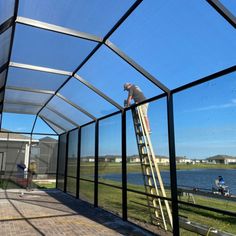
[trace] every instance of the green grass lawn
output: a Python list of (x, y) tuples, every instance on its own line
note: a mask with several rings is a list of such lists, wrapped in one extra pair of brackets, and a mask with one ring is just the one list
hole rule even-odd
[[(181, 204), (179, 210), (179, 214), (185, 217), (194, 222), (196, 222), (204, 225), (210, 227), (214, 226), (219, 230), (228, 232), (236, 234), (236, 218), (230, 217), (217, 213), (210, 211), (203, 210), (199, 208), (191, 207)], [(109, 211), (113, 212), (119, 215), (123, 214), (122, 213), (122, 194), (121, 190), (106, 186), (103, 185), (99, 185), (99, 206), (104, 208)], [(142, 195), (132, 192), (128, 192), (128, 218), (144, 222), (150, 222), (149, 211), (147, 204), (146, 197)], [(236, 206), (235, 202), (225, 201), (225, 200), (209, 198), (200, 196), (195, 196), (196, 203), (200, 205), (208, 206), (230, 211), (236, 212)], [(82, 181), (85, 182), (81, 186), (81, 191), (86, 199), (93, 199), (93, 184), (88, 182)], [(142, 186), (134, 185), (128, 185), (128, 188), (134, 189), (140, 191), (144, 191), (144, 188)], [(103, 182), (118, 185), (113, 181), (104, 180)], [(191, 235), (190, 232), (185, 234), (183, 229), (183, 235)], [(183, 201), (187, 201), (187, 196), (186, 199), (182, 198)], [(167, 195), (170, 196), (170, 194), (167, 190)]]
[[(196, 164), (177, 164), (176, 166), (177, 170), (182, 170), (201, 169), (236, 169), (236, 165), (213, 164), (207, 164), (200, 163)], [(121, 173), (121, 163), (120, 163), (99, 162), (99, 174)], [(80, 169), (82, 175), (92, 175), (94, 172), (94, 163), (85, 162), (81, 167), (81, 171)], [(127, 172), (129, 173), (136, 172), (140, 172), (141, 168), (139, 163), (127, 163)], [(167, 165), (158, 165), (160, 170), (169, 170), (171, 166)]]
[(5, 179), (7, 180), (0, 180), (0, 189), (17, 189), (22, 188), (20, 186), (13, 182), (14, 181), (9, 180)]

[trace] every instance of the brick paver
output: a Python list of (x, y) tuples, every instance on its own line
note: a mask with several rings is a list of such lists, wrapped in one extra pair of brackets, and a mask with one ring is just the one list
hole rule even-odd
[(23, 196), (20, 195), (18, 190), (0, 190), (0, 236), (14, 236), (53, 235), (58, 236), (63, 235), (74, 236), (72, 235), (91, 236), (114, 236), (118, 235), (149, 236), (151, 234), (133, 225), (123, 221), (119, 218), (99, 208), (95, 208), (91, 205), (85, 202), (76, 199), (59, 191), (40, 191), (24, 192)]

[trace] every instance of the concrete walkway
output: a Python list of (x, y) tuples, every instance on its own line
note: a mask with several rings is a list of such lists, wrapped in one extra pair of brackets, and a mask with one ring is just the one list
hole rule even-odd
[(144, 236), (153, 235), (133, 225), (123, 221), (119, 218), (100, 209), (96, 208), (82, 201), (76, 199), (61, 192), (56, 190), (52, 191), (40, 191), (24, 192), (24, 196), (20, 196), (19, 190), (0, 190), (0, 235), (3, 236), (7, 235), (12, 236), (18, 235), (22, 236), (45, 235), (66, 235), (70, 236), (74, 235), (89, 236), (104, 236), (121, 235)]

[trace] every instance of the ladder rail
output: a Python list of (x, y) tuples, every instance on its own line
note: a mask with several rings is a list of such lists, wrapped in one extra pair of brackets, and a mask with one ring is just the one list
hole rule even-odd
[[(138, 117), (141, 118), (141, 122), (140, 122), (142, 129), (144, 132), (144, 137), (143, 135), (144, 143), (146, 148), (147, 154), (149, 161), (151, 172), (153, 177), (153, 181), (157, 196), (160, 196), (156, 181), (155, 174), (152, 164), (151, 156), (152, 154), (149, 149), (150, 149), (151, 145), (150, 141), (146, 140), (149, 135), (147, 131), (147, 128), (145, 124), (145, 121), (142, 115), (142, 111), (140, 107), (139, 106), (137, 110), (138, 112)], [(159, 197), (157, 200), (160, 208), (161, 214), (162, 217), (165, 230), (167, 230), (167, 227), (164, 212), (162, 207), (161, 200)], [(149, 148), (147, 144), (147, 143), (149, 143)]]
[[(166, 194), (160, 171), (157, 164), (155, 155), (153, 149), (151, 141), (148, 130), (147, 129), (146, 124), (141, 107), (137, 107), (138, 114), (141, 119), (141, 123), (144, 133), (145, 144), (147, 147), (146, 143), (149, 143), (149, 147), (146, 149), (148, 150), (150, 149), (152, 160), (152, 162), (149, 163), (151, 163), (153, 162), (155, 167), (156, 172), (162, 194), (163, 197), (167, 197)], [(164, 200), (167, 212), (171, 227), (173, 227), (172, 216), (168, 201), (166, 200)], [(154, 184), (156, 189), (158, 189), (157, 186), (156, 181), (154, 181)], [(153, 169), (152, 166), (153, 165), (150, 165), (151, 169)], [(154, 176), (154, 180), (155, 180), (155, 174)]]
[[(134, 121), (134, 129), (135, 129), (136, 137), (137, 144), (139, 144), (142, 139), (138, 134), (137, 136), (137, 132), (136, 128), (137, 130), (138, 128), (135, 124), (136, 123), (138, 122), (137, 116), (135, 116), (133, 112), (135, 111), (132, 110), (133, 117)], [(148, 208), (150, 216), (150, 220), (152, 220), (151, 206), (150, 201), (148, 196), (146, 196), (147, 201), (148, 205)], [(142, 177), (143, 177), (143, 181), (146, 194), (147, 192), (148, 194), (148, 185), (147, 187), (146, 182), (145, 175), (143, 174)], [(145, 166), (143, 165), (141, 165), (142, 173), (146, 172)], [(140, 155), (139, 158), (140, 156), (140, 162), (142, 163), (144, 162), (144, 158)], [(142, 151), (140, 150), (139, 150), (139, 153)], [(142, 130), (138, 130), (140, 132)], [(139, 149), (139, 145), (138, 148)]]

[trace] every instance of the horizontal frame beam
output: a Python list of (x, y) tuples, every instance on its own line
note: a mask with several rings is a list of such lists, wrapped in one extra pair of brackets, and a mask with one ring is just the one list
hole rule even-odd
[(225, 18), (225, 20), (227, 20), (235, 29), (236, 27), (236, 17), (232, 14), (230, 10), (229, 10), (218, 0), (206, 0), (221, 16)]
[(184, 85), (172, 90), (171, 91), (172, 94), (179, 92), (192, 87), (209, 81), (215, 79), (219, 78), (223, 76), (231, 73), (236, 72), (236, 65), (231, 67), (230, 67), (226, 69), (222, 70), (208, 76), (204, 77), (200, 79)]
[(61, 75), (71, 76), (72, 74), (72, 72), (71, 72), (60, 70), (44, 67), (38, 66), (27, 64), (12, 62), (10, 62), (9, 65), (11, 67), (19, 68), (24, 69), (32, 70), (37, 71), (51, 73)]
[(62, 95), (59, 93), (57, 93), (56, 96), (60, 98), (65, 101), (65, 102), (69, 104), (86, 115), (92, 119), (92, 120), (96, 120), (97, 118), (92, 115), (88, 112), (76, 104), (70, 101)]
[[(0, 133), (13, 134), (20, 134), (31, 135), (31, 133), (31, 132), (18, 132), (8, 131), (0, 130)], [(32, 133), (34, 135), (42, 135), (47, 136), (45, 135), (50, 136), (48, 135), (53, 136), (58, 136), (58, 134), (54, 134), (44, 133), (40, 133), (34, 132), (36, 133)]]
[(42, 104), (33, 103), (23, 102), (13, 102), (5, 100), (4, 104), (20, 105), (31, 106), (36, 106), (41, 107), (44, 105)]
[(3, 109), (3, 112), (7, 113), (20, 114), (25, 115), (23, 114), (31, 115), (35, 115), (38, 113), (30, 112), (25, 112), (27, 111), (23, 112), (11, 110), (6, 109), (4, 105)]
[(111, 42), (108, 40), (106, 40), (105, 43), (106, 46), (111, 50), (125, 61), (136, 70), (140, 73), (151, 82), (156, 86), (160, 88), (163, 91), (167, 93), (171, 92), (170, 91), (166, 86), (159, 81), (142, 67), (132, 59), (128, 56), (115, 45)]
[(16, 19), (16, 23), (22, 24), (25, 25), (30, 26), (41, 29), (52, 31), (58, 33), (67, 35), (83, 39), (96, 42), (102, 42), (103, 40), (103, 39), (97, 36), (95, 36), (91, 34), (86, 33), (71, 29), (67, 28), (52, 24), (46, 23), (41, 21), (35, 20), (29, 18), (23, 17), (18, 16)]
[(24, 88), (13, 86), (6, 86), (6, 89), (11, 90), (23, 91), (28, 92), (40, 93), (45, 94), (49, 94), (53, 95), (56, 93), (53, 91), (47, 90), (43, 90), (28, 88)]
[(117, 108), (120, 110), (123, 110), (123, 107), (121, 106), (113, 100), (98, 89), (96, 88), (91, 84), (87, 81), (77, 74), (75, 74), (74, 77), (83, 84), (87, 87), (93, 91), (101, 97)]
[(51, 111), (67, 121), (77, 127), (79, 127), (79, 124), (78, 124), (64, 115), (53, 108), (49, 106), (44, 107), (48, 109)]
[[(48, 122), (52, 124), (58, 128), (65, 132), (67, 132), (67, 130), (54, 122), (44, 116), (39, 114), (38, 116), (44, 121), (51, 127), (48, 123)], [(57, 133), (54, 129), (53, 130)]]

